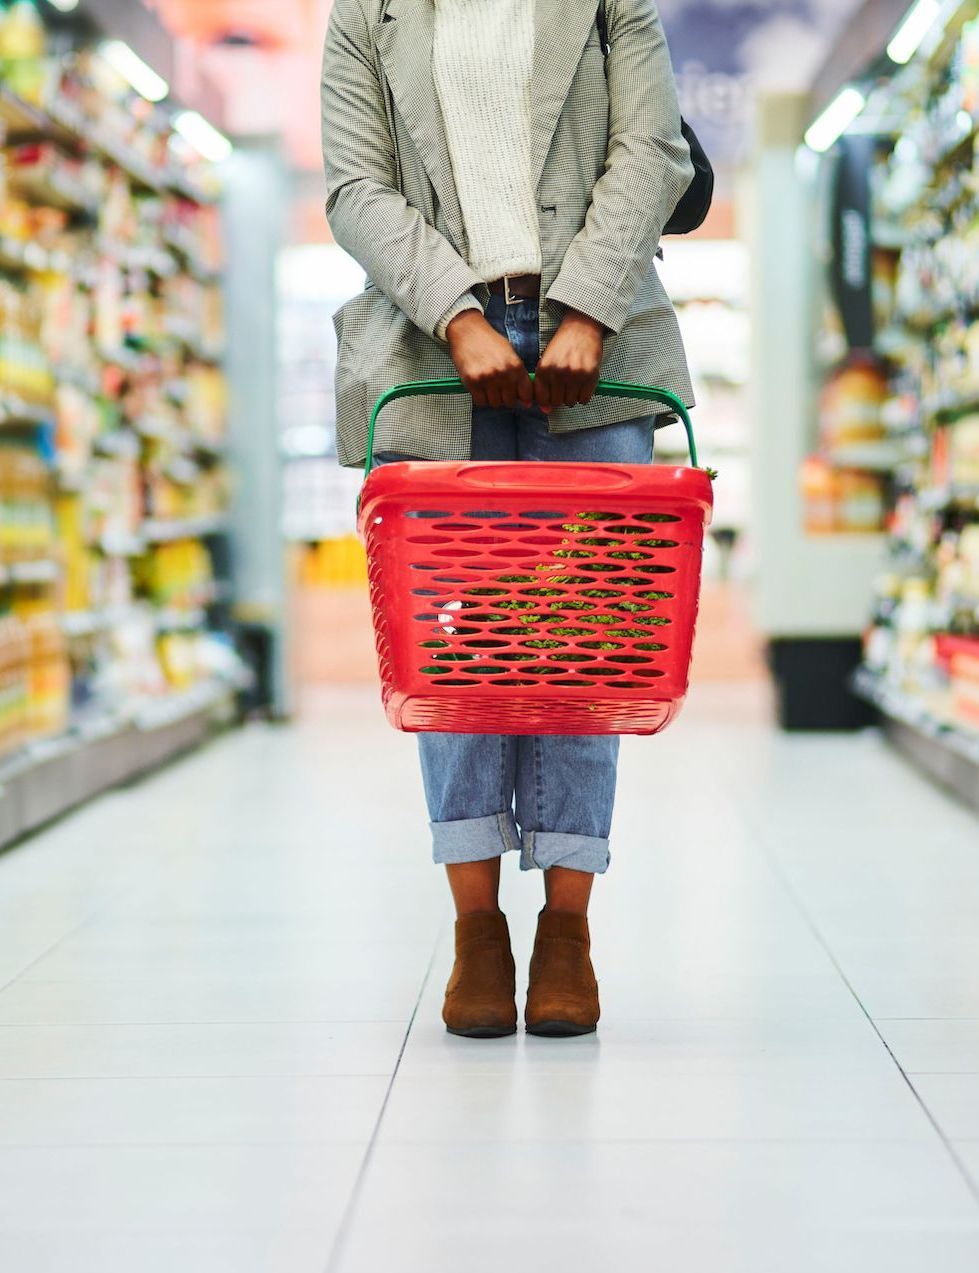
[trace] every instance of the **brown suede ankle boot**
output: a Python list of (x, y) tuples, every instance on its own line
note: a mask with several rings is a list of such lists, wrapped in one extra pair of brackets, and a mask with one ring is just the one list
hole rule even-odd
[(515, 970), (506, 918), (502, 912), (468, 914), (457, 919), (455, 925), (455, 964), (447, 986), (443, 1011), (443, 1019), (449, 1033), (474, 1038), (491, 1038), (516, 1033), (517, 1013), (515, 1001)]
[(545, 907), (539, 914), (536, 938), (530, 965), (529, 989), (525, 1013), (527, 1033), (551, 1037), (577, 1036), (595, 1031), (600, 1014), (598, 988), (590, 957), (590, 935), (586, 916), (549, 910)]

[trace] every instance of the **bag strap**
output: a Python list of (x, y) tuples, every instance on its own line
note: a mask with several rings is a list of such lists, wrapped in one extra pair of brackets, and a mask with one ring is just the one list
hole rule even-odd
[(596, 20), (603, 54), (607, 57), (609, 50), (607, 19), (605, 8), (605, 0), (599, 0), (598, 10)]

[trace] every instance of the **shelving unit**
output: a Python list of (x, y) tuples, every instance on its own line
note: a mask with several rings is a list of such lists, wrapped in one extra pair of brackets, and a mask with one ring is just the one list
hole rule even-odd
[(876, 474), (885, 500), (886, 552), (867, 599), (862, 666), (851, 680), (856, 693), (878, 710), (892, 739), (927, 770), (979, 808), (979, 17), (973, 0), (944, 0), (916, 55), (900, 69), (879, 55), (866, 69), (866, 106), (850, 131), (869, 193), (872, 331), (869, 348), (844, 357), (842, 376), (855, 375), (856, 390), (842, 411), (861, 438), (823, 450), (826, 461)]
[(937, 714), (933, 706), (923, 701), (919, 695), (903, 691), (888, 683), (886, 678), (861, 667), (853, 676), (854, 691), (879, 710), (883, 727), (891, 741), (915, 763), (979, 813), (979, 734)]
[(817, 317), (822, 261), (812, 249), (819, 240), (819, 187), (808, 167), (799, 162), (800, 143), (810, 115), (809, 95), (776, 93), (759, 98), (752, 180), (742, 191), (742, 217), (749, 241), (751, 268), (749, 303), (752, 325), (749, 415), (753, 441), (751, 482), (756, 558), (752, 595), (754, 621), (766, 640), (780, 722), (786, 729), (849, 728), (865, 723), (870, 714), (845, 686), (860, 657), (860, 634), (866, 622), (867, 601), (883, 555), (884, 536), (870, 533), (810, 534), (799, 474), (816, 435), (816, 411), (821, 379)]
[(202, 734), (232, 700), (241, 675), (231, 647), (228, 560), (227, 392), (224, 375), (223, 262), (219, 180), (216, 171), (178, 146), (169, 106), (152, 106), (113, 77), (90, 42), (67, 51), (35, 58), (36, 101), (0, 85), (0, 483), (0, 843), (36, 824), (35, 799), (15, 795), (31, 788), (40, 765), (50, 786), (63, 786), (66, 804), (149, 765), (170, 749)]

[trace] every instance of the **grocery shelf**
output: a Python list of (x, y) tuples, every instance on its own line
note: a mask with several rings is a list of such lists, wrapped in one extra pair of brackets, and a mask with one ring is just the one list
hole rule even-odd
[(93, 448), (97, 453), (108, 456), (127, 457), (135, 457), (139, 452), (139, 441), (133, 433), (125, 429), (120, 428), (108, 431), (98, 435), (93, 441)]
[(53, 425), (53, 415), (51, 410), (39, 404), (27, 402), (15, 395), (0, 390), (0, 428), (16, 428), (46, 426)]
[(938, 511), (957, 506), (979, 508), (979, 484), (964, 484), (960, 483), (942, 487), (919, 488), (917, 495), (918, 502), (923, 509), (930, 511)]
[(979, 390), (974, 389), (970, 392), (944, 395), (924, 400), (922, 404), (923, 414), (927, 417), (952, 417), (979, 409)]
[(826, 458), (833, 466), (879, 472), (890, 472), (908, 459), (908, 446), (896, 442), (880, 441), (881, 442), (857, 443), (837, 446), (826, 452)]
[[(869, 218), (863, 286), (839, 289), (839, 271), (827, 270), (828, 256), (807, 246), (817, 278), (821, 313), (817, 350), (842, 340), (838, 366), (820, 388), (818, 447), (802, 477), (815, 526), (833, 500), (864, 510), (888, 531), (877, 567), (867, 579), (862, 620), (852, 633), (867, 665), (856, 680), (862, 697), (880, 708), (889, 731), (926, 768), (976, 802), (979, 728), (970, 717), (977, 683), (972, 656), (940, 653), (956, 641), (979, 642), (979, 389), (979, 275), (975, 228), (979, 204), (979, 113), (972, 70), (979, 41), (979, 17), (974, 0), (942, 0), (941, 14), (912, 64), (878, 77), (879, 64), (868, 61), (862, 73), (875, 80), (866, 116), (836, 142), (837, 157), (866, 185)], [(841, 203), (832, 199), (828, 167), (816, 164), (808, 182), (825, 219), (819, 241), (824, 248), (841, 233)], [(849, 32), (870, 12), (873, 0), (866, 0)], [(867, 350), (868, 327), (857, 316), (869, 317), (873, 349)], [(855, 446), (849, 440), (873, 435), (878, 440)]]
[(69, 637), (82, 637), (92, 635), (104, 631), (112, 626), (117, 621), (118, 617), (113, 610), (102, 610), (69, 611), (62, 614), (60, 621), (62, 629)]
[(227, 529), (228, 523), (225, 516), (214, 515), (182, 519), (147, 519), (142, 526), (142, 535), (147, 543), (162, 543), (180, 539), (203, 538), (222, 533)]
[(7, 184), (10, 191), (24, 200), (90, 216), (97, 210), (99, 200), (80, 183), (59, 172), (25, 175), (14, 170), (7, 173)]
[(154, 617), (154, 622), (158, 632), (197, 631), (204, 627), (207, 621), (207, 613), (202, 609), (193, 610), (173, 609), (164, 609), (157, 612)]
[(0, 118), (11, 140), (29, 139), (46, 139), (68, 149), (91, 148), (122, 170), (140, 188), (155, 193), (170, 190), (193, 202), (213, 203), (216, 197), (175, 167), (158, 168), (102, 128), (92, 126), (82, 114), (65, 102), (56, 102), (43, 109), (26, 102), (5, 86), (0, 86)]
[(92, 546), (98, 548), (105, 556), (122, 557), (135, 557), (140, 556), (145, 552), (146, 542), (140, 535), (122, 531), (112, 531), (103, 534)]
[(136, 708), (128, 713), (102, 714), (83, 722), (62, 737), (34, 742), (0, 764), (0, 846), (6, 845), (101, 792), (146, 773), (172, 757), (200, 743), (222, 725), (229, 723), (234, 717), (234, 690), (222, 682), (209, 681)]
[(171, 253), (163, 249), (152, 246), (131, 246), (116, 244), (99, 238), (96, 243), (96, 247), (100, 254), (114, 261), (126, 269), (143, 270), (160, 278), (170, 278), (179, 272), (178, 264)]
[(162, 519), (146, 519), (136, 531), (111, 531), (102, 535), (93, 545), (109, 556), (141, 556), (150, 545), (189, 539), (203, 539), (225, 533), (228, 528), (228, 520), (223, 514), (188, 518)]
[(21, 585), (41, 585), (56, 582), (60, 577), (62, 568), (58, 561), (51, 559), (39, 559), (12, 563), (0, 568), (0, 580)]
[(33, 242), (24, 242), (3, 234), (0, 238), (0, 269), (19, 272), (51, 272), (66, 273), (71, 270), (71, 261), (67, 254), (60, 252), (49, 252)]
[(200, 259), (193, 241), (187, 234), (179, 229), (171, 227), (164, 231), (163, 237), (166, 244), (182, 258), (193, 276), (203, 283), (217, 283), (221, 277), (221, 271), (210, 267)]
[(190, 609), (171, 607), (154, 608), (147, 603), (134, 602), (92, 610), (74, 610), (65, 612), (61, 617), (61, 628), (69, 638), (83, 638), (103, 632), (150, 614), (158, 631), (196, 630), (207, 622), (206, 608), (227, 599), (225, 587), (217, 583), (198, 595), (196, 605)]
[(50, 129), (50, 121), (48, 116), (38, 108), (26, 102), (4, 85), (0, 84), (0, 120), (11, 138), (17, 138), (42, 135)]
[[(215, 716), (227, 716), (236, 691), (223, 683), (177, 692), (189, 667), (228, 666), (227, 679), (235, 682), (228, 595), (224, 508), (230, 484), (221, 468), (228, 411), (222, 270), (224, 228), (215, 168), (204, 159), (184, 164), (173, 147), (175, 102), (143, 111), (125, 80), (105, 76), (88, 28), (72, 51), (42, 22), (43, 78), (51, 90), (42, 107), (0, 84), (0, 131), (8, 196), (0, 259), (7, 341), (0, 405), (4, 548), (0, 626), (7, 710), (0, 742), (0, 846), (104, 787), (140, 772), (207, 734)], [(110, 708), (120, 700), (137, 705), (121, 713)], [(149, 684), (164, 697), (146, 702)]]
[(881, 714), (883, 727), (890, 740), (906, 755), (933, 778), (952, 790), (975, 810), (979, 811), (979, 732), (938, 718), (921, 699), (886, 682), (883, 677), (864, 667), (855, 672), (852, 687), (857, 695), (877, 708)]

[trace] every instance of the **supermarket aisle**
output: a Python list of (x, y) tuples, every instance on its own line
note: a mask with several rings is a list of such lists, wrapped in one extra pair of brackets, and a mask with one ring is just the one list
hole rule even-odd
[[(20, 1273), (350, 1273), (666, 1267), (681, 1273), (973, 1271), (979, 1261), (979, 861), (975, 821), (910, 772), (874, 737), (787, 739), (770, 731), (749, 687), (704, 686), (669, 738), (626, 743), (613, 869), (599, 886), (593, 924), (605, 1015), (598, 1037), (570, 1041), (449, 1039), (437, 1018), (452, 942), (441, 878), (429, 864), (411, 740), (385, 728), (371, 690), (330, 691), (303, 725), (235, 733), (141, 786), (111, 795), (0, 859), (0, 1265)], [(525, 971), (539, 884), (506, 863), (506, 904)]]

